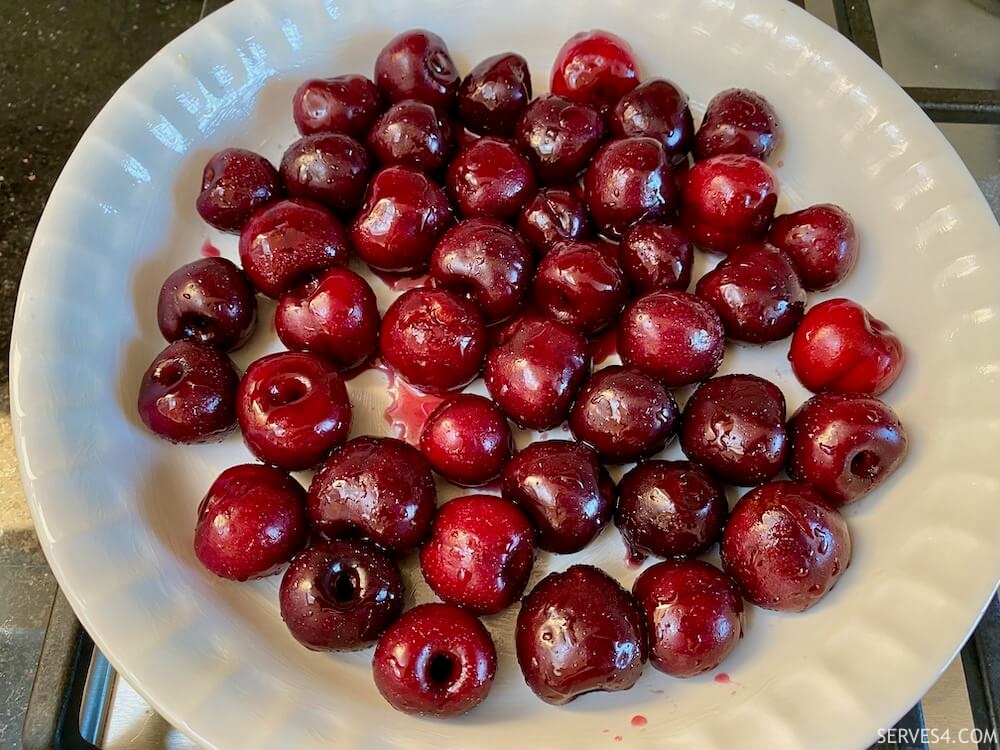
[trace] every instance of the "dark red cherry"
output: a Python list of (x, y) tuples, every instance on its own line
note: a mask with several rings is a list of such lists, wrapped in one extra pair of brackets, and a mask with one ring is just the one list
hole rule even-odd
[(373, 660), (374, 681), (380, 693), (394, 709), (410, 714), (443, 717), (457, 716), (475, 708), (487, 697), (496, 673), (497, 661), (496, 650), (489, 632), (477, 618), (459, 607), (438, 603), (421, 604), (404, 613), (384, 634), (376, 647)]
[(518, 232), (541, 254), (545, 254), (558, 242), (564, 240), (582, 240), (591, 236), (590, 220), (584, 203), (576, 194), (569, 190), (558, 188), (542, 188), (520, 210), (517, 223)]
[(609, 366), (594, 373), (583, 387), (570, 414), (569, 425), (575, 437), (592, 445), (605, 463), (630, 463), (644, 459), (662, 450), (675, 433), (678, 426), (680, 413), (673, 396), (660, 381), (634, 368)]
[(390, 556), (371, 543), (360, 541), (331, 541), (321, 540), (298, 554), (292, 561), (281, 582), (279, 597), (281, 616), (294, 637), (307, 648), (324, 651), (353, 651), (370, 647), (399, 615), (403, 608), (404, 586), (398, 566)]
[(629, 44), (619, 36), (603, 30), (591, 30), (574, 34), (560, 49), (553, 64), (550, 86), (552, 92), (578, 102), (588, 104), (602, 111), (609, 110), (626, 94), (639, 84), (638, 67), (634, 54)]
[(643, 614), (636, 600), (605, 572), (588, 565), (575, 565), (562, 573), (551, 573), (539, 582), (523, 601), (517, 620), (515, 641), (518, 661), (527, 684), (544, 702), (557, 705), (565, 704), (585, 693), (595, 691), (619, 691), (631, 688), (641, 675), (648, 651)]
[(430, 173), (439, 171), (447, 162), (452, 150), (450, 127), (431, 105), (413, 100), (406, 100), (393, 105), (380, 116), (368, 134), (366, 143), (373, 157), (383, 166), (400, 165)]
[(908, 439), (904, 428), (895, 412), (886, 404), (872, 396), (849, 394), (826, 393), (812, 397), (799, 408), (788, 423), (789, 444), (788, 474), (793, 479), (805, 482), (821, 492), (827, 500), (838, 506), (856, 501), (884, 482), (902, 464), (908, 449)]
[(618, 137), (646, 136), (657, 138), (670, 157), (688, 154), (694, 139), (694, 126), (687, 95), (671, 82), (663, 79), (654, 79), (641, 84), (623, 96), (614, 107), (610, 120), (611, 131)]
[(663, 289), (686, 290), (690, 283), (695, 249), (685, 231), (678, 226), (669, 226), (648, 222), (641, 222), (634, 225), (623, 238), (620, 247), (621, 265), (633, 288), (640, 293)]
[(574, 179), (584, 168), (606, 135), (606, 126), (599, 112), (590, 106), (573, 102), (565, 98), (551, 95), (542, 95), (530, 103), (517, 124), (516, 135), (517, 144), (528, 157), (540, 180), (544, 182), (567, 182)]
[(263, 357), (250, 365), (240, 385), (237, 400), (238, 417), (244, 440), (252, 453), (263, 461), (288, 470), (303, 470), (316, 465), (347, 438), (350, 429), (352, 412), (351, 405), (344, 382), (332, 365), (318, 356), (303, 352), (282, 352)]
[(457, 109), (462, 122), (471, 130), (482, 134), (507, 136), (512, 135), (518, 119), (531, 99), (532, 93), (531, 79), (527, 61), (520, 55), (513, 53), (503, 53), (487, 58), (477, 65), (463, 80), (458, 91)]
[(719, 538), (728, 513), (728, 506), (724, 488), (716, 479), (699, 467), (686, 461), (651, 460), (641, 463), (625, 474), (618, 486), (618, 504), (615, 521), (627, 546), (633, 553), (668, 558), (697, 556), (708, 550)]
[(419, 446), (435, 471), (453, 483), (466, 486), (478, 486), (496, 479), (513, 452), (513, 439), (505, 416), (496, 404), (487, 398), (473, 394), (457, 394), (443, 401), (428, 417), (421, 432)]
[(526, 315), (508, 325), (500, 334), (495, 345), (486, 358), (485, 381), (491, 397), (514, 422), (525, 428), (541, 430), (553, 428), (564, 420), (568, 414), (572, 401), (583, 382), (590, 367), (590, 355), (586, 340), (576, 331), (560, 323), (533, 315)]
[(535, 190), (535, 176), (528, 161), (507, 142), (493, 137), (483, 137), (467, 147), (452, 161), (447, 174), (447, 188), (461, 215), (465, 217), (489, 217), (506, 220), (513, 218)]
[(257, 310), (254, 292), (242, 271), (228, 259), (217, 257), (208, 257), (191, 262), (174, 271), (161, 286), (157, 306), (157, 320), (161, 333), (167, 341), (190, 340), (210, 345), (227, 351), (242, 347), (256, 326)]
[(857, 262), (859, 247), (857, 233), (851, 216), (840, 207), (832, 204), (818, 204), (796, 212), (775, 217), (768, 235), (768, 241), (786, 252), (799, 273), (805, 288), (810, 291), (820, 291), (828, 289), (840, 282), (848, 275)]
[(436, 508), (436, 489), (429, 464), (419, 451), (403, 441), (392, 438), (361, 437), (353, 439), (334, 452), (319, 469), (311, 483), (308, 496), (308, 514), (314, 529), (332, 537), (364, 537), (401, 556), (412, 551), (427, 537)]
[(239, 232), (250, 216), (256, 209), (281, 196), (283, 192), (278, 172), (266, 158), (248, 149), (229, 148), (212, 155), (203, 170), (201, 189), (196, 201), (196, 208), (200, 216), (210, 225), (227, 232)]
[(728, 89), (717, 94), (708, 104), (702, 123), (695, 136), (694, 151), (696, 160), (700, 161), (723, 154), (739, 154), (766, 160), (776, 148), (782, 137), (782, 129), (774, 109), (761, 95), (746, 89)]
[(219, 439), (236, 425), (236, 392), (240, 377), (228, 356), (214, 347), (190, 341), (181, 340), (168, 345), (153, 361), (142, 377), (138, 398), (138, 412), (143, 422), (150, 430), (166, 440), (176, 443), (196, 443)]
[(390, 102), (397, 102), (407, 99), (413, 99), (427, 103), (444, 112), (450, 107), (458, 90), (460, 81), (458, 72), (443, 39), (434, 33), (420, 29), (414, 29), (399, 34), (387, 43), (378, 54), (375, 64), (375, 82)]
[(357, 139), (363, 138), (384, 108), (384, 102), (378, 89), (372, 81), (363, 75), (348, 74), (324, 79), (310, 79), (301, 84), (292, 98), (293, 118), (299, 132), (303, 135), (328, 132), (343, 133)]
[(738, 587), (726, 574), (706, 562), (698, 560), (660, 562), (644, 571), (635, 582), (632, 590), (643, 611), (649, 636), (650, 662), (656, 668), (674, 677), (690, 677), (716, 669), (733, 650), (743, 635), (743, 602)]
[(361, 203), (369, 177), (370, 167), (368, 153), (362, 145), (349, 136), (338, 133), (319, 133), (305, 136), (291, 145), (284, 153), (280, 167), (281, 176), (290, 197), (314, 200), (325, 205), (339, 215), (346, 215), (354, 211)]
[(847, 524), (838, 511), (809, 486), (795, 482), (782, 481), (763, 485), (744, 495), (734, 508), (724, 531), (721, 546), (722, 566), (739, 585), (744, 598), (761, 608), (789, 612), (800, 612), (814, 605), (830, 591), (851, 561), (851, 541)]
[(200, 504), (194, 538), (194, 551), (200, 562), (210, 571), (220, 577), (241, 581), (270, 575), (287, 562), (306, 542), (308, 526), (305, 510), (305, 492), (301, 485), (287, 474), (275, 468), (257, 464), (244, 464), (224, 470), (213, 483)]
[(795, 330), (804, 315), (807, 295), (791, 259), (781, 250), (762, 241), (741, 246), (697, 282), (696, 295), (710, 303), (721, 318), (728, 337), (752, 343), (764, 343), (779, 340), (788, 336)]
[(557, 243), (540, 261), (534, 280), (533, 291), (534, 301), (542, 313), (589, 336), (606, 328), (615, 321), (627, 300), (628, 290), (624, 275), (616, 259), (606, 246), (596, 243), (569, 240)]
[(740, 486), (753, 486), (773, 478), (784, 466), (787, 450), (785, 424), (786, 410), (784, 396), (776, 385), (755, 375), (727, 375), (703, 382), (691, 396), (685, 406), (680, 435), (681, 448), (689, 458), (726, 482)]
[(318, 204), (297, 200), (284, 200), (272, 204), (258, 211), (247, 223), (240, 236), (239, 251), (242, 266), (254, 287), (263, 294), (276, 299), (287, 290), (326, 270), (346, 265), (349, 253), (345, 232), (339, 221)]
[(372, 356), (377, 349), (380, 321), (375, 294), (365, 280), (352, 271), (343, 268), (329, 270), (319, 277), (292, 289), (281, 296), (275, 312), (275, 326), (282, 343), (291, 350), (311, 351), (329, 360), (338, 367), (345, 370), (356, 367)]
[(508, 318), (519, 309), (528, 290), (534, 268), (533, 254), (522, 238), (506, 224), (491, 218), (465, 219), (448, 230), (438, 243), (431, 257), (430, 272), (436, 286), (447, 289), (459, 295), (466, 295), (476, 303), (488, 323), (494, 323)]

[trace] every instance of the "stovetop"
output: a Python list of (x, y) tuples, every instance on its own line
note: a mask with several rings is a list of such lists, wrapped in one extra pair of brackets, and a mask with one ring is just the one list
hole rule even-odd
[[(153, 712), (124, 680), (120, 680), (82, 631), (56, 587), (31, 528), (17, 474), (10, 432), (7, 359), (16, 290), (34, 228), (53, 184), (80, 135), (117, 87), (162, 45), (227, 0), (95, 0), (37, 1), (0, 0), (0, 213), (0, 415), (0, 748), (88, 750), (92, 748), (189, 748), (192, 744)], [(995, 213), (1000, 216), (1000, 8), (1000, 0), (792, 0), (843, 32), (887, 69), (935, 119), (981, 185)], [(949, 729), (951, 745), (975, 727), (996, 730), (1000, 694), (1000, 609), (995, 598), (977, 633), (935, 687), (899, 724), (906, 731), (878, 747), (920, 748)], [(980, 748), (1000, 747), (986, 739)]]

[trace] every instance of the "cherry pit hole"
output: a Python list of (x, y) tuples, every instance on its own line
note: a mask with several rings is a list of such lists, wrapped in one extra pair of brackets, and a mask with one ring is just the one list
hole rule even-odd
[(330, 588), (333, 600), (341, 604), (345, 604), (353, 601), (356, 597), (358, 589), (354, 576), (347, 572), (340, 572), (335, 576), (331, 582)]
[(427, 669), (427, 675), (430, 682), (434, 685), (442, 687), (450, 685), (455, 680), (457, 669), (457, 662), (453, 656), (449, 654), (440, 652), (432, 655), (429, 661)]
[(158, 368), (153, 378), (162, 386), (169, 389), (179, 384), (185, 375), (185, 369), (179, 362), (169, 361)]
[(309, 382), (297, 376), (285, 376), (271, 382), (267, 390), (267, 395), (270, 405), (276, 407), (290, 405), (304, 398), (309, 393)]
[(851, 459), (850, 468), (851, 473), (857, 477), (870, 480), (874, 479), (879, 474), (880, 459), (874, 452), (866, 450), (861, 450)]

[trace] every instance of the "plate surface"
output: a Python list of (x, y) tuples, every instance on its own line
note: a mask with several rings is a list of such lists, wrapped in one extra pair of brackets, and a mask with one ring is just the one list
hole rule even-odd
[[(122, 87), (89, 129), (64, 169), (36, 233), (22, 282), (11, 354), (12, 407), (22, 474), (42, 544), (60, 584), (83, 622), (113, 663), (169, 721), (206, 746), (233, 748), (507, 747), (511, 742), (594, 749), (615, 744), (664, 748), (852, 748), (864, 746), (920, 698), (968, 634), (1000, 576), (1000, 466), (995, 453), (1000, 440), (1000, 232), (973, 180), (942, 136), (891, 79), (837, 34), (785, 0), (614, 0), (547, 0), (542, 14), (530, 0), (411, 0), (263, 2), (236, 0), (168, 45)], [(174, 267), (196, 258), (207, 239), (235, 258), (235, 238), (209, 231), (192, 208), (206, 156), (227, 144), (257, 149), (276, 161), (295, 136), (288, 102), (296, 84), (307, 76), (371, 71), (376, 52), (396, 31), (417, 25), (444, 35), (462, 71), (487, 55), (513, 48), (528, 57), (540, 93), (555, 51), (572, 32), (597, 26), (615, 31), (633, 43), (647, 77), (669, 76), (689, 93), (698, 116), (713, 93), (733, 85), (755, 88), (771, 100), (786, 126), (786, 142), (773, 159), (783, 192), (779, 212), (826, 200), (843, 204), (857, 219), (863, 245), (861, 264), (836, 294), (858, 299), (897, 330), (910, 351), (905, 374), (886, 396), (911, 430), (912, 455), (889, 484), (847, 512), (855, 543), (854, 563), (830, 596), (806, 614), (791, 617), (751, 610), (745, 639), (724, 667), (730, 679), (673, 680), (650, 669), (631, 692), (588, 695), (561, 709), (544, 705), (525, 688), (511, 651), (513, 611), (488, 619), (503, 657), (491, 699), (465, 719), (447, 722), (411, 718), (391, 711), (378, 696), (369, 675), (369, 653), (321, 656), (295, 644), (277, 616), (276, 578), (242, 586), (214, 579), (199, 567), (190, 548), (195, 508), (218, 471), (250, 458), (237, 436), (208, 447), (171, 447), (143, 431), (133, 408), (140, 374), (162, 345), (153, 314), (158, 285)], [(785, 362), (786, 341), (762, 348), (730, 346), (722, 372), (752, 371), (778, 381), (794, 409), (805, 397)], [(582, 554), (540, 560), (532, 580), (583, 559), (603, 566), (629, 586), (638, 571), (626, 568), (621, 540), (612, 529)], [(352, 382), (356, 434), (384, 431), (388, 393), (378, 373)], [(263, 303), (264, 332), (235, 357), (240, 366), (279, 346), (269, 327), (272, 305)], [(420, 601), (429, 596), (410, 565), (411, 596)], [(375, 282), (383, 309), (393, 294)]]

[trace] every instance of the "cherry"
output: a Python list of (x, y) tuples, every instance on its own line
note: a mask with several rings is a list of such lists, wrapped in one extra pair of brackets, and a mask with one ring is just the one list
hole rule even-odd
[(453, 483), (465, 486), (483, 485), (497, 478), (513, 452), (513, 440), (507, 420), (500, 409), (491, 400), (475, 394), (456, 394), (443, 401), (429, 416), (424, 424), (420, 437), (419, 447), (435, 471)]
[(654, 221), (669, 218), (676, 209), (678, 197), (667, 153), (657, 139), (644, 137), (632, 137), (614, 140), (601, 147), (594, 157), (585, 175), (586, 201), (592, 217), (602, 232), (613, 239), (620, 239), (634, 223), (644, 220)]
[(828, 289), (840, 282), (848, 275), (857, 262), (859, 247), (856, 230), (851, 216), (840, 207), (832, 204), (818, 204), (793, 213), (775, 217), (768, 235), (768, 241), (786, 252), (799, 273), (805, 288), (810, 291), (820, 291)]
[(624, 275), (616, 259), (601, 244), (569, 240), (557, 243), (541, 260), (534, 280), (533, 291), (535, 303), (544, 314), (589, 336), (606, 328), (616, 320), (627, 299), (628, 291)]
[(633, 288), (640, 293), (663, 289), (686, 290), (690, 283), (694, 256), (694, 249), (689, 237), (679, 226), (669, 226), (648, 222), (638, 222), (626, 233), (620, 245), (621, 265)]
[(560, 240), (580, 240), (588, 238), (591, 234), (590, 220), (584, 202), (569, 190), (558, 188), (545, 188), (540, 190), (522, 207), (517, 220), (517, 231), (541, 254), (545, 254)]
[(573, 35), (558, 52), (552, 70), (550, 88), (553, 93), (580, 103), (588, 104), (602, 111), (609, 110), (626, 94), (639, 84), (637, 65), (632, 49), (626, 41), (614, 34), (601, 30), (591, 30)]
[(690, 677), (713, 670), (730, 654), (743, 635), (743, 602), (738, 588), (729, 576), (708, 563), (701, 560), (661, 561), (644, 571), (635, 582), (632, 590), (644, 613), (650, 644), (650, 662), (656, 668), (674, 677)]
[(727, 375), (703, 382), (691, 396), (685, 406), (680, 435), (681, 448), (689, 458), (726, 482), (740, 486), (752, 486), (770, 479), (784, 467), (787, 450), (785, 423), (786, 410), (784, 396), (775, 384), (754, 375)]
[(617, 366), (609, 366), (593, 374), (582, 389), (570, 414), (569, 425), (575, 437), (592, 445), (605, 463), (630, 463), (644, 459), (662, 450), (675, 433), (679, 422), (680, 412), (672, 394), (660, 381), (633, 368)]
[(530, 283), (535, 264), (531, 251), (522, 238), (505, 224), (493, 218), (464, 219), (446, 232), (433, 251), (430, 263), (430, 272), (436, 286), (461, 294), (467, 294), (478, 306), (489, 324), (509, 318), (520, 306)]
[(437, 240), (454, 220), (452, 209), (443, 190), (424, 174), (408, 168), (396, 166), (384, 169), (376, 173), (370, 183), (365, 201), (351, 228), (351, 238), (358, 255), (372, 267), (378, 270), (403, 273), (415, 272), (425, 269)]
[(807, 295), (791, 259), (783, 251), (764, 242), (756, 242), (741, 246), (730, 254), (714, 269), (698, 280), (695, 294), (710, 303), (719, 315), (729, 338), (754, 343), (765, 343), (785, 338), (795, 330), (804, 315)]
[(404, 586), (398, 566), (392, 558), (373, 544), (361, 541), (328, 541), (322, 540), (304, 550), (293, 559), (281, 582), (279, 597), (281, 615), (292, 634), (302, 645), (314, 650), (354, 651), (372, 646), (403, 609)]
[(887, 324), (875, 318), (862, 306), (848, 299), (836, 298), (817, 304), (807, 312), (792, 339), (789, 356), (793, 370), (800, 382), (811, 391), (851, 392), (878, 395), (887, 390), (895, 381), (901, 372), (905, 359), (901, 342)]
[(161, 333), (167, 341), (190, 340), (228, 350), (237, 349), (245, 343), (256, 326), (257, 310), (254, 292), (242, 271), (229, 260), (219, 257), (208, 257), (191, 262), (174, 271), (161, 286), (157, 306), (157, 320)]
[(727, 253), (746, 243), (764, 236), (772, 219), (777, 200), (777, 189), (775, 176), (763, 162), (750, 156), (731, 154), (713, 157), (697, 163), (689, 172), (683, 194), (681, 215), (682, 224), (695, 244), (707, 250)]
[(700, 161), (723, 154), (740, 154), (766, 160), (776, 148), (782, 137), (782, 129), (774, 109), (761, 95), (746, 89), (728, 89), (719, 93), (709, 102), (702, 123), (695, 136), (694, 151), (696, 160)]
[(563, 554), (578, 552), (589, 544), (611, 520), (615, 502), (615, 485), (594, 450), (583, 444), (561, 440), (533, 442), (513, 457), (503, 471), (502, 492), (504, 497), (518, 504), (531, 519), (538, 531), (538, 545), (540, 549)]
[(451, 134), (449, 124), (428, 104), (411, 100), (406, 100), (393, 105), (380, 116), (368, 134), (366, 143), (373, 156), (384, 166), (401, 165), (429, 173), (437, 172), (446, 164), (451, 152)]
[(266, 158), (247, 149), (229, 148), (212, 155), (203, 170), (201, 190), (196, 200), (196, 208), (200, 216), (213, 227), (228, 232), (239, 232), (254, 210), (281, 196), (283, 191), (277, 170)]
[(691, 148), (694, 138), (694, 126), (687, 95), (671, 82), (663, 79), (654, 79), (641, 84), (623, 96), (614, 107), (610, 120), (611, 131), (618, 137), (646, 136), (658, 139), (670, 157), (684, 156)]
[(294, 120), (299, 132), (303, 135), (328, 132), (342, 133), (357, 139), (364, 137), (384, 108), (383, 98), (374, 83), (365, 76), (350, 74), (323, 79), (310, 79), (301, 84), (295, 92), (292, 102)]
[(279, 338), (291, 350), (311, 351), (329, 360), (340, 369), (347, 370), (360, 365), (374, 353), (377, 347), (380, 323), (376, 297), (368, 283), (354, 272), (344, 268), (328, 270), (321, 276), (292, 289), (281, 296), (275, 312), (275, 325)]
[(316, 465), (347, 438), (351, 424), (352, 410), (344, 381), (327, 361), (313, 354), (301, 352), (282, 352), (263, 357), (250, 365), (239, 387), (237, 398), (237, 412), (244, 440), (252, 453), (263, 461), (288, 470), (303, 470)]
[(272, 204), (260, 210), (247, 222), (240, 236), (239, 253), (243, 269), (256, 289), (267, 296), (276, 299), (289, 289), (322, 271), (346, 265), (349, 252), (345, 233), (339, 221), (318, 204), (297, 200), (284, 200)]
[(200, 562), (211, 572), (220, 577), (241, 581), (271, 575), (305, 544), (308, 528), (305, 510), (305, 492), (301, 485), (287, 474), (272, 467), (256, 464), (246, 464), (228, 468), (216, 478), (199, 506), (194, 538), (194, 551)]
[(388, 309), (383, 319), (380, 336), (382, 353), (385, 360), (400, 376), (413, 386), (431, 392), (443, 392), (463, 387), (480, 373), (486, 349), (486, 328), (481, 314), (474, 304), (445, 290), (427, 289), (413, 289), (398, 297)]
[(435, 519), (431, 536), (420, 550), (421, 570), (429, 586), (443, 601), (463, 607), (473, 613), (482, 615), (498, 613), (519, 599), (527, 583), (535, 558), (534, 528), (521, 510), (508, 500), (491, 495), (472, 495), (451, 500), (442, 506)]
[(789, 449), (788, 473), (791, 478), (805, 482), (819, 491), (832, 503), (839, 506), (856, 501), (886, 480), (901, 464), (907, 454), (908, 444), (907, 435), (898, 417), (888, 405), (871, 396), (848, 394), (826, 393), (812, 397), (802, 405), (788, 423)]
[(391, 102), (413, 99), (430, 104), (440, 111), (445, 111), (451, 106), (459, 87), (459, 75), (445, 43), (437, 34), (421, 29), (414, 29), (399, 34), (387, 43), (378, 54), (375, 64), (375, 80), (379, 88)]
[(561, 706), (585, 693), (595, 691), (619, 691), (631, 688), (640, 677), (648, 652), (644, 618), (637, 601), (613, 579), (597, 568), (587, 565), (575, 565), (561, 573), (551, 573), (539, 582), (523, 601), (517, 620), (515, 640), (518, 661), (527, 684), (544, 702)]
[(458, 91), (457, 109), (462, 122), (471, 130), (482, 134), (508, 136), (512, 134), (520, 116), (531, 100), (532, 92), (531, 79), (527, 61), (520, 55), (513, 53), (503, 53), (488, 58), (479, 63), (463, 80)]
[(427, 537), (436, 508), (436, 489), (429, 465), (419, 451), (403, 441), (392, 438), (361, 437), (349, 441), (330, 456), (315, 475), (309, 489), (307, 510), (314, 529), (330, 536), (364, 537), (400, 556), (412, 551)]
[(814, 605), (833, 587), (850, 562), (851, 542), (847, 524), (838, 511), (809, 486), (795, 482), (782, 481), (764, 485), (749, 491), (734, 507), (722, 537), (721, 556), (723, 567), (738, 584), (744, 597), (752, 603), (766, 609), (798, 613)]
[(173, 443), (196, 443), (219, 439), (236, 425), (236, 392), (239, 381), (239, 374), (226, 354), (210, 346), (190, 341), (181, 340), (170, 344), (155, 358), (142, 377), (138, 398), (138, 412), (143, 422), (152, 432)]
[(535, 190), (535, 179), (529, 162), (507, 142), (493, 137), (484, 137), (468, 146), (452, 161), (447, 173), (447, 185), (449, 193), (463, 217), (490, 217), (507, 220), (513, 218)]
[(600, 113), (595, 109), (584, 104), (575, 103), (563, 97), (551, 95), (543, 95), (531, 102), (519, 120), (516, 130), (516, 142), (527, 156), (540, 180), (544, 182), (566, 182), (574, 179), (584, 168), (606, 135), (606, 127)]
[(281, 176), (289, 196), (296, 198), (311, 199), (327, 206), (338, 215), (345, 215), (354, 211), (361, 203), (368, 180), (370, 168), (368, 153), (362, 145), (349, 136), (338, 133), (318, 133), (303, 137), (288, 147), (283, 156), (280, 167)]
[(627, 473), (618, 485), (618, 509), (615, 514), (615, 523), (629, 549), (635, 554), (663, 557), (697, 557), (718, 541), (729, 511), (724, 488), (712, 475), (688, 461), (645, 461)]
[(479, 620), (464, 610), (448, 604), (429, 603), (417, 606), (402, 615), (380, 639), (373, 658), (373, 675), (377, 689), (392, 707), (405, 713), (445, 717), (463, 714), (480, 704), (487, 697), (496, 673), (497, 659), (495, 647), (488, 631)]
[(485, 382), (491, 396), (509, 418), (522, 427), (540, 430), (553, 428), (566, 418), (573, 400), (590, 368), (590, 356), (586, 340), (577, 332), (563, 324), (534, 315), (526, 315), (508, 325), (499, 335), (495, 346), (486, 357)]
[(663, 381), (666, 386), (672, 388), (697, 382), (711, 377), (720, 367), (724, 351), (724, 329), (718, 316), (708, 304), (693, 295), (674, 290), (658, 290), (644, 295), (633, 301), (625, 310), (621, 318), (618, 338), (619, 352), (624, 363), (635, 367)]

